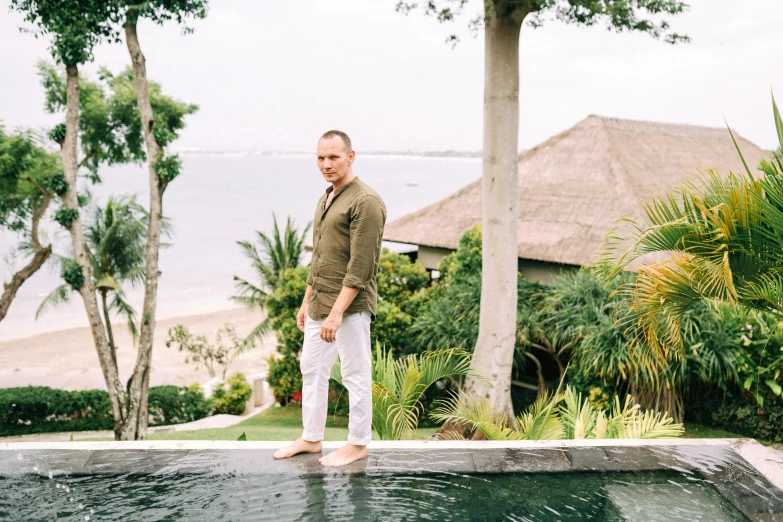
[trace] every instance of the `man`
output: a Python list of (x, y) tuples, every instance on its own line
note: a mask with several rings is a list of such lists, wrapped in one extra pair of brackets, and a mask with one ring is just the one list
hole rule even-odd
[(300, 453), (316, 453), (321, 451), (327, 413), (328, 383), (331, 368), (339, 354), (343, 381), (349, 393), (349, 433), (347, 445), (319, 459), (326, 466), (343, 466), (367, 456), (367, 444), (371, 441), (372, 400), (370, 323), (376, 311), (377, 289), (376, 277), (386, 216), (385, 205), (377, 193), (355, 176), (352, 170), (355, 154), (349, 137), (341, 131), (330, 130), (320, 138), (317, 148), (317, 163), (325, 180), (331, 184), (319, 201), (315, 213), (313, 232), (313, 254), (306, 293), (297, 318), (297, 325), (305, 334), (300, 364), (303, 378), (302, 412), (304, 429), (302, 437), (273, 455), (278, 459), (287, 458)]

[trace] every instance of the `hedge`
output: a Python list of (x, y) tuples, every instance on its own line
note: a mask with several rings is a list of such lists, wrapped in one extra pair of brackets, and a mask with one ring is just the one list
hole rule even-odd
[[(102, 390), (69, 391), (38, 386), (21, 387), (0, 389), (0, 436), (11, 436), (37, 433), (70, 431), (109, 430), (113, 429), (114, 425), (108, 393)], [(192, 421), (205, 417), (210, 414), (211, 405), (199, 389), (173, 386), (159, 386), (149, 388), (149, 426), (173, 424)]]
[(720, 393), (715, 393), (712, 399), (705, 395), (696, 400), (689, 400), (686, 404), (686, 422), (689, 421), (729, 431), (746, 436), (766, 441), (778, 443), (783, 442), (783, 400), (772, 398), (765, 400), (764, 408), (759, 408), (754, 398), (732, 397), (720, 397)]
[(213, 393), (212, 402), (216, 414), (222, 414), (239, 415), (243, 414), (247, 402), (252, 395), (252, 388), (248, 383), (245, 376), (241, 373), (237, 372), (228, 378), (225, 383), (214, 389)]

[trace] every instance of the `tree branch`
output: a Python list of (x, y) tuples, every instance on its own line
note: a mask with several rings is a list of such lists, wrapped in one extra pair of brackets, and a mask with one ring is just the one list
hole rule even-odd
[(511, 384), (518, 387), (535, 391), (538, 391), (538, 387), (534, 385), (526, 383), (519, 381), (513, 380), (512, 379)]
[(46, 261), (50, 256), (52, 252), (51, 246), (37, 250), (32, 260), (24, 267), (13, 275), (10, 282), (4, 285), (4, 290), (2, 296), (0, 296), (0, 322), (5, 317), (12, 301), (21, 285), (35, 273)]
[(77, 166), (77, 170), (82, 168), (94, 155), (95, 149), (93, 148), (92, 147), (88, 153)]
[(41, 195), (46, 195), (50, 192), (46, 190), (42, 187), (42, 186), (29, 176), (26, 176), (21, 179), (28, 182), (35, 186), (41, 193)]
[[(38, 237), (38, 229), (39, 223), (52, 199), (52, 192), (47, 192), (41, 205), (41, 206), (36, 209), (34, 204), (31, 229), (31, 241), (34, 252), (37, 253), (42, 250)], [(51, 249), (51, 244), (45, 248)]]

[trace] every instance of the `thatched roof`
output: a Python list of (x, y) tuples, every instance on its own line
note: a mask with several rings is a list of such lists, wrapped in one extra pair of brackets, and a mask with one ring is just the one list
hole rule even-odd
[[(586, 265), (595, 262), (606, 233), (616, 226), (615, 220), (627, 215), (642, 219), (639, 198), (648, 199), (653, 195), (675, 187), (690, 173), (707, 168), (738, 172), (743, 168), (727, 129), (627, 120), (597, 116), (590, 117), (519, 156), (519, 207), (518, 250), (520, 258), (575, 265)], [(387, 224), (384, 235), (384, 240), (432, 247), (456, 249), (461, 234), (482, 220), (480, 179), (443, 200)], [(746, 160), (752, 168), (759, 163), (763, 150), (733, 132)]]

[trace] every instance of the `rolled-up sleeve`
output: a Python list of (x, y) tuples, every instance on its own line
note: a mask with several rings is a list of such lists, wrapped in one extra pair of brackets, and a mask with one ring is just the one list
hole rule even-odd
[(347, 268), (347, 272), (343, 280), (343, 286), (365, 290), (375, 274), (377, 257), (385, 223), (385, 210), (381, 202), (375, 196), (367, 195), (356, 201), (351, 211), (350, 234), (350, 258)]

